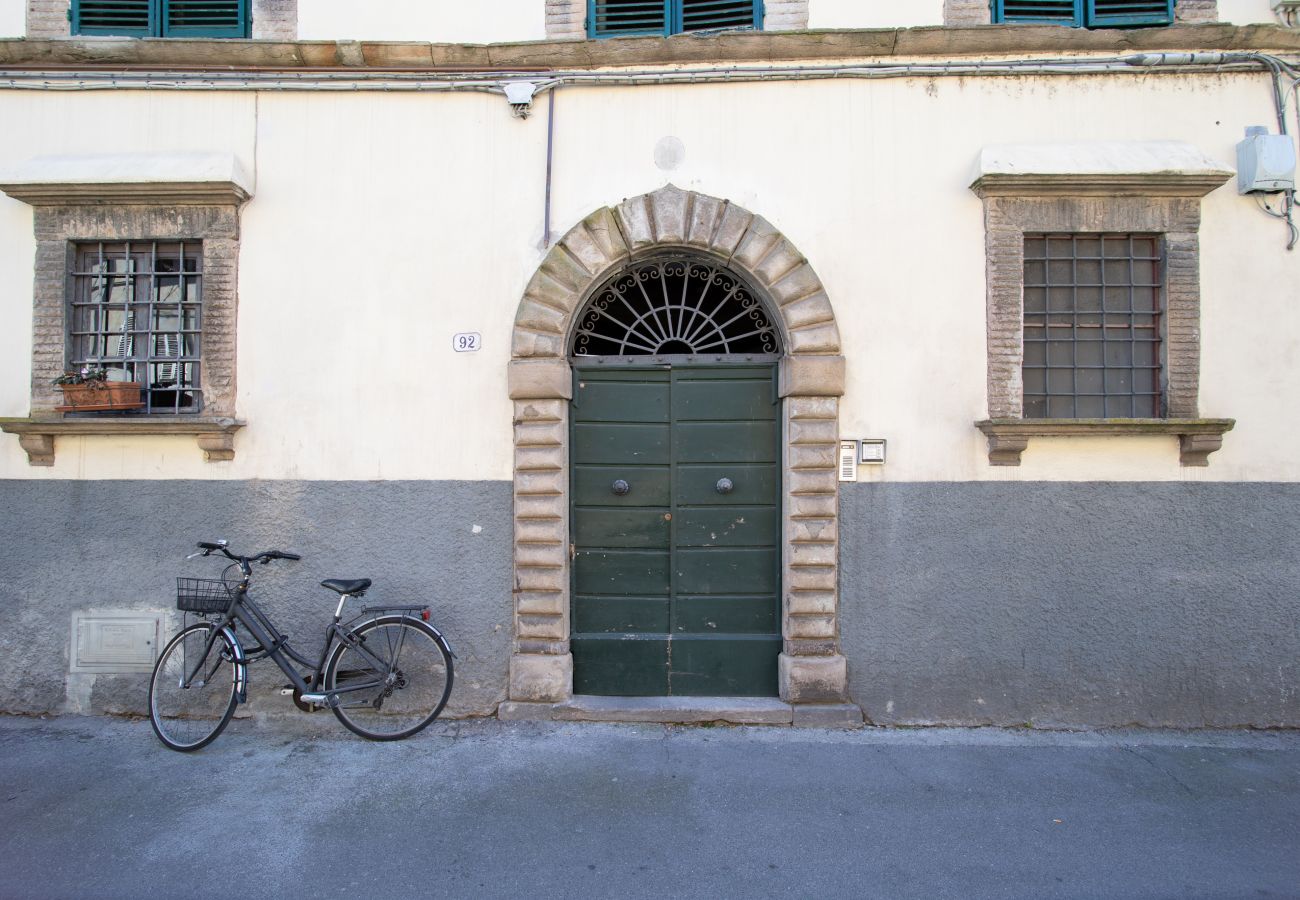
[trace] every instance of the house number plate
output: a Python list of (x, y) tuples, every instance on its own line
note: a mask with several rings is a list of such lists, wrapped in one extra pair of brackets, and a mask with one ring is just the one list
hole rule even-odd
[(473, 332), (467, 333), (458, 333), (453, 335), (453, 349), (457, 352), (477, 352), (481, 346), (481, 333)]

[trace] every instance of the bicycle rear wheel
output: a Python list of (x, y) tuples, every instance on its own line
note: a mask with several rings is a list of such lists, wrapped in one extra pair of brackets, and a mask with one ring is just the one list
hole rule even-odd
[[(384, 616), (363, 623), (352, 632), (365, 652), (343, 643), (336, 644), (325, 667), (322, 687), (326, 693), (341, 689), (334, 713), (343, 725), (358, 735), (373, 740), (398, 740), (413, 735), (433, 721), (443, 709), (451, 692), (453, 677), (452, 659), (433, 629), (420, 620), (402, 616)], [(369, 685), (356, 690), (346, 690), (350, 686)]]
[(216, 627), (207, 623), (198, 623), (181, 631), (165, 647), (155, 666), (149, 689), (150, 723), (161, 742), (171, 749), (184, 752), (197, 750), (207, 745), (219, 735), (232, 717), (237, 702), (236, 689), (235, 651), (227, 634), (219, 632), (209, 648), (208, 641)]

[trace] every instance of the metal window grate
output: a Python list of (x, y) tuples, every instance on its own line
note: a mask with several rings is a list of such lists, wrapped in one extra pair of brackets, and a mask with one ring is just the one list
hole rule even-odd
[(1157, 234), (1080, 234), (1025, 234), (1024, 249), (1023, 415), (1028, 418), (1155, 418), (1163, 416), (1162, 361), (1163, 243)]
[(197, 413), (202, 407), (200, 382), (202, 242), (143, 242), (81, 244), (76, 247), (72, 276), (72, 297), (69, 321), (70, 367), (102, 366), (108, 369), (110, 380), (141, 383), (145, 404), (139, 414)]
[(777, 332), (755, 293), (734, 273), (718, 264), (675, 254), (636, 263), (622, 270), (597, 291), (579, 317), (572, 347), (574, 356), (648, 356), (743, 353), (770, 354), (780, 350)]

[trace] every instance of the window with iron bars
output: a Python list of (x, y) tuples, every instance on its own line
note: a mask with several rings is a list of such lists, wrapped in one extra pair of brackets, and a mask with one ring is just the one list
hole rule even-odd
[(69, 322), (69, 368), (106, 368), (109, 381), (140, 383), (144, 405), (138, 412), (146, 414), (198, 413), (201, 409), (202, 242), (120, 242), (78, 244), (74, 251)]
[(1074, 27), (1107, 28), (1170, 25), (1173, 21), (1175, 0), (992, 0), (992, 19), (994, 23), (1017, 23), (1056, 24)]
[(1023, 415), (1027, 418), (1157, 418), (1164, 417), (1162, 355), (1164, 288), (1163, 240), (1159, 234), (1075, 234), (1025, 234), (1024, 243)]
[(668, 35), (685, 32), (743, 28), (760, 29), (763, 22), (763, 0), (587, 0), (587, 23), (589, 36), (596, 38), (644, 35)]

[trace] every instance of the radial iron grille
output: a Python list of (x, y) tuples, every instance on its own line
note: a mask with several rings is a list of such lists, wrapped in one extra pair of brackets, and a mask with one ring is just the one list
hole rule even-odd
[(571, 351), (576, 356), (644, 356), (741, 353), (770, 354), (780, 351), (778, 333), (758, 297), (737, 275), (717, 264), (673, 255), (638, 263), (621, 271), (596, 292), (581, 315)]

